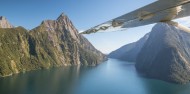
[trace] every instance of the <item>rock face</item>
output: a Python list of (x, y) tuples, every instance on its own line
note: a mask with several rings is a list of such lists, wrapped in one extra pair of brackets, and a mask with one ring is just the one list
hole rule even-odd
[(13, 28), (13, 24), (12, 26), (5, 17), (1, 16), (0, 17), (0, 28)]
[(190, 78), (190, 42), (189, 37), (190, 39), (190, 34), (180, 30), (172, 26), (162, 23), (160, 23), (153, 27), (153, 28), (148, 39), (141, 50), (137, 58), (136, 67), (137, 71), (143, 74), (148, 77), (159, 79), (166, 81), (183, 84), (189, 82)]
[(99, 51), (94, 48), (88, 40), (81, 35), (79, 35), (77, 30), (75, 28), (72, 23), (68, 18), (68, 17), (63, 14), (56, 20), (47, 20), (42, 22), (41, 25), (37, 27), (30, 31), (28, 31), (25, 29), (21, 27), (13, 28), (0, 28), (0, 76), (8, 76), (16, 73), (33, 70), (40, 69), (63, 66), (78, 65), (86, 65), (93, 66), (98, 64), (104, 60), (106, 60), (106, 56)]
[(149, 37), (149, 33), (147, 34), (142, 38), (136, 42), (125, 45), (122, 47), (112, 52), (108, 55), (108, 57), (113, 58), (114, 58), (126, 61), (132, 62), (136, 62), (136, 59), (138, 55), (141, 50), (141, 49), (144, 45), (144, 44), (148, 38)]

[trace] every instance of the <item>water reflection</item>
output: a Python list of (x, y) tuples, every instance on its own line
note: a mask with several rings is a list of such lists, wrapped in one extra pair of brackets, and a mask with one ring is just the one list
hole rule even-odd
[[(66, 67), (58, 68), (54, 69), (46, 70), (33, 71), (28, 73), (15, 75), (11, 77), (1, 78), (0, 79), (0, 94), (64, 94), (69, 94), (72, 89), (73, 86), (78, 79), (80, 74), (80, 66), (75, 66), (73, 67)], [(89, 68), (81, 67), (83, 68), (81, 71)]]
[(29, 72), (12, 76), (13, 77), (0, 78), (0, 94), (190, 94), (190, 84), (184, 85), (178, 85), (169, 83), (162, 81), (151, 79), (144, 78), (138, 75), (138, 74), (135, 69), (134, 64), (113, 59), (109, 59), (108, 61), (96, 67), (88, 67), (80, 66), (66, 67), (56, 68), (48, 70), (41, 70)]
[(117, 60), (113, 59), (108, 59), (110, 60), (103, 64), (102, 64), (92, 71), (86, 74), (84, 78), (80, 80), (81, 82), (79, 83), (81, 83), (76, 90), (76, 93), (74, 94), (190, 94), (190, 84), (185, 85), (181, 85), (173, 84), (158, 80), (150, 79), (145, 78), (138, 75), (138, 73), (137, 73), (133, 63), (130, 63)]

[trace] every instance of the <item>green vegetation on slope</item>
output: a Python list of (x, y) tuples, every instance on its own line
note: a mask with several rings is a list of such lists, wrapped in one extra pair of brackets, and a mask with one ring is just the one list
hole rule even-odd
[(30, 31), (28, 31), (25, 29), (21, 27), (5, 29), (0, 28), (0, 77), (9, 76), (17, 73), (22, 72), (39, 69), (45, 69), (53, 67), (65, 66), (76, 65), (96, 65), (101, 62), (101, 61), (106, 59), (105, 55), (95, 49), (83, 36), (79, 35), (77, 31), (74, 27), (71, 22), (66, 16), (62, 15), (57, 19), (59, 20), (44, 21), (41, 25), (34, 29)]

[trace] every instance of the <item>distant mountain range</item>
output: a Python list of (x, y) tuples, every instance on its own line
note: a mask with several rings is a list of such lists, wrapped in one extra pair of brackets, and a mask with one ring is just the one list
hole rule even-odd
[(144, 45), (144, 44), (148, 38), (149, 37), (149, 33), (147, 34), (142, 38), (136, 42), (125, 45), (118, 49), (112, 52), (108, 55), (109, 58), (113, 58), (122, 60), (132, 62), (136, 62), (136, 59), (138, 55), (141, 50), (141, 49)]
[[(173, 26), (164, 23), (160, 23), (156, 25), (155, 25), (152, 30), (150, 34), (148, 34), (137, 42), (135, 43), (131, 43), (134, 45), (131, 47), (131, 44), (124, 46), (124, 48), (131, 48), (130, 49), (131, 50), (127, 49), (126, 51), (119, 51), (123, 49), (123, 46), (122, 49), (119, 49), (114, 52), (112, 52), (109, 56), (114, 58), (118, 58), (118, 57), (112, 55), (115, 54), (119, 54), (119, 52), (126, 52), (120, 56), (119, 56), (119, 60), (120, 59), (128, 61), (133, 61), (137, 63), (135, 65), (138, 72), (146, 76), (147, 77), (158, 79), (170, 82), (183, 84), (189, 82), (190, 80), (190, 42), (189, 37), (190, 39), (190, 33), (185, 32), (180, 30)], [(138, 55), (133, 55), (133, 53), (135, 53)], [(137, 48), (137, 44), (139, 44), (138, 46)]]
[(98, 64), (104, 60), (106, 60), (106, 56), (99, 51), (94, 48), (88, 40), (81, 35), (78, 34), (78, 32), (69, 19), (66, 15), (62, 14), (55, 20), (47, 20), (42, 22), (41, 25), (29, 31), (25, 29), (22, 27), (15, 27), (8, 22), (5, 17), (0, 17), (0, 77), (9, 76), (18, 73), (33, 70), (40, 69), (63, 66), (80, 65), (84, 65), (93, 66)]

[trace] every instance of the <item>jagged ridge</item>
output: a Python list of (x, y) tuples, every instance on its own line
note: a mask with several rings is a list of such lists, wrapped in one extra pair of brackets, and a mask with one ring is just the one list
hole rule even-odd
[(78, 34), (78, 32), (66, 15), (62, 14), (57, 20), (49, 20), (43, 21), (41, 25), (29, 31), (21, 27), (13, 28), (0, 28), (0, 63), (0, 76), (8, 76), (20, 72), (33, 70), (47, 68), (63, 66), (78, 65), (96, 65), (100, 63), (102, 61), (106, 59), (105, 55), (103, 54), (99, 51), (94, 48), (83, 36)]

